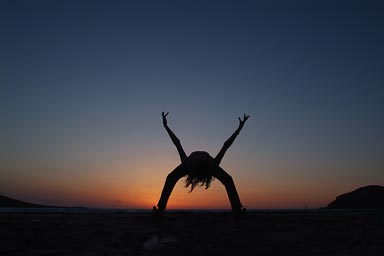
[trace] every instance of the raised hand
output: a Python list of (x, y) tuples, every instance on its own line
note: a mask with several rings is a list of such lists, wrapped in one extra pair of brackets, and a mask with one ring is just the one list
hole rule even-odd
[(247, 120), (248, 120), (249, 116), (249, 115), (244, 114), (243, 117), (243, 121), (239, 116), (239, 129), (243, 129), (242, 128)]
[(169, 113), (170, 112), (164, 113), (166, 112), (162, 112), (162, 118), (164, 127), (165, 126), (167, 126), (167, 119), (166, 118)]

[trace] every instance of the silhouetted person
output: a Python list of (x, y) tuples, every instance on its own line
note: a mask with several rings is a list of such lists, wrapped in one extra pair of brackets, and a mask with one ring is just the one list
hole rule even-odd
[(242, 129), (249, 116), (244, 113), (243, 120), (239, 117), (239, 126), (232, 135), (225, 143), (215, 158), (211, 157), (207, 152), (201, 151), (196, 151), (187, 156), (182, 147), (180, 141), (167, 125), (167, 113), (162, 112), (163, 125), (168, 133), (171, 139), (175, 145), (179, 154), (182, 163), (174, 169), (167, 177), (158, 205), (153, 207), (154, 215), (162, 215), (166, 207), (170, 195), (175, 185), (180, 178), (186, 176), (185, 185), (187, 187), (191, 186), (190, 193), (197, 185), (201, 186), (205, 185), (206, 189), (210, 186), (213, 177), (218, 179), (225, 186), (231, 205), (232, 209), (238, 217), (243, 212), (245, 212), (245, 208), (242, 209), (242, 205), (239, 198), (235, 185), (231, 176), (224, 170), (220, 167), (220, 163), (226, 152)]

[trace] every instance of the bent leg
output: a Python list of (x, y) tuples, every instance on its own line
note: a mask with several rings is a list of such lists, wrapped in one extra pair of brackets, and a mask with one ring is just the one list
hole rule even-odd
[(161, 196), (157, 205), (160, 212), (164, 211), (166, 207), (169, 198), (175, 185), (179, 179), (186, 175), (187, 173), (186, 169), (185, 169), (183, 164), (181, 164), (173, 170), (167, 177), (162, 191)]
[(241, 211), (242, 205), (232, 178), (227, 172), (220, 167), (219, 167), (213, 172), (213, 176), (219, 180), (225, 187), (231, 204), (232, 209), (237, 212), (237, 211)]

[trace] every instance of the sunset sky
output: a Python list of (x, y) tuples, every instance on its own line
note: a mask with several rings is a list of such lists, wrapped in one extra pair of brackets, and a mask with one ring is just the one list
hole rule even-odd
[[(157, 203), (167, 174), (180, 163), (177, 151), (161, 124), (161, 111), (169, 111), (168, 124), (180, 139), (187, 154), (197, 150), (204, 150), (215, 156), (225, 141), (238, 126), (238, 117), (245, 113), (251, 116), (243, 130), (225, 156), (221, 165), (233, 178), (244, 206), (251, 209), (320, 207), (326, 205), (338, 195), (369, 184), (384, 185), (384, 4), (380, 1), (157, 1), (32, 1), (0, 1), (0, 194), (27, 201), (51, 205), (150, 209)], [(180, 180), (169, 200), (169, 208), (193, 208), (230, 209), (224, 186), (215, 180), (210, 189), (198, 188), (189, 194)]]

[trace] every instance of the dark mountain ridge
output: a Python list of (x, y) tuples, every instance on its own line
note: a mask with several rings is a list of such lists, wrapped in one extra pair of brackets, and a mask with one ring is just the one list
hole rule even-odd
[(49, 206), (31, 203), (18, 200), (14, 199), (4, 196), (0, 195), (0, 207), (9, 207), (28, 208), (57, 208), (54, 206)]
[(340, 195), (336, 197), (336, 199), (327, 206), (326, 209), (384, 209), (384, 187), (377, 185), (371, 185), (369, 186), (361, 187), (351, 192)]

